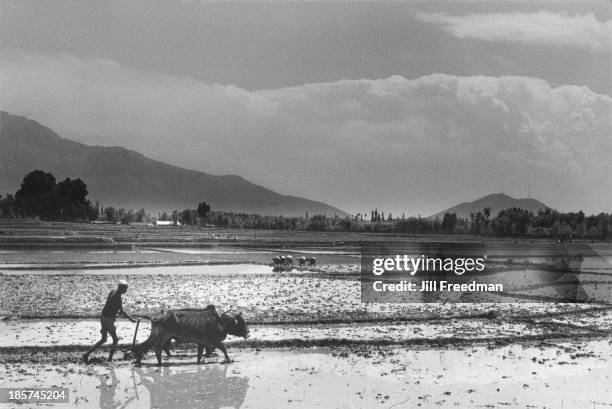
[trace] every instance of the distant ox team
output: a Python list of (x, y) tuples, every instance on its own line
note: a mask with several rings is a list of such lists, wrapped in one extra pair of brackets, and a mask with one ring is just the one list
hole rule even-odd
[[(276, 256), (272, 257), (272, 263), (274, 267), (293, 267), (294, 263), (293, 255), (281, 256)], [(300, 267), (304, 267), (308, 263), (308, 267), (315, 267), (317, 259), (314, 256), (310, 257), (301, 256), (297, 258), (299, 268)]]

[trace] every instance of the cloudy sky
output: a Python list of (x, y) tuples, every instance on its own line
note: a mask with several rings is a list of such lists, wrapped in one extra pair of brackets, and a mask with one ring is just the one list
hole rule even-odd
[(215, 174), (236, 174), (285, 194), (293, 194), (323, 201), (354, 213), (377, 207), (388, 212), (429, 215), (454, 204), (501, 191), (516, 197), (526, 197), (530, 183), (532, 196), (559, 210), (612, 211), (612, 2), (333, 2), (219, 2), (167, 0), (117, 2), (0, 0), (0, 110), (38, 120), (63, 136), (89, 144), (125, 146), (162, 161)]

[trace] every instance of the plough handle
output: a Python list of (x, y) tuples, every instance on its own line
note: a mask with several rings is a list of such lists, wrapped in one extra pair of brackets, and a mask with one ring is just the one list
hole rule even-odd
[(134, 333), (132, 349), (133, 351), (135, 350), (135, 346), (137, 334), (140, 322), (140, 319), (138, 319), (136, 325), (135, 333)]

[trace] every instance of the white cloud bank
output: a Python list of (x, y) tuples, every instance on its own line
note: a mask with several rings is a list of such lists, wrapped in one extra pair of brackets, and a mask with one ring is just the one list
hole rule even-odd
[(578, 86), (553, 87), (544, 80), (525, 77), (462, 77), (434, 74), (411, 80), (396, 76), (387, 79), (343, 81), (269, 90), (249, 91), (232, 86), (210, 85), (194, 80), (135, 70), (104, 60), (83, 60), (68, 56), (25, 55), (0, 53), (0, 110), (31, 117), (57, 131), (61, 135), (89, 143), (123, 145), (168, 162), (213, 173), (234, 173), (282, 192), (322, 200), (357, 213), (375, 207), (410, 213), (430, 214), (458, 202), (498, 191), (525, 197), (528, 183), (532, 184), (532, 195), (559, 209), (612, 210), (612, 119), (612, 98)]
[(463, 39), (477, 39), (487, 41), (502, 41), (518, 43), (564, 47), (576, 47), (590, 50), (594, 52), (608, 54), (612, 53), (612, 20), (598, 21), (592, 13), (572, 16), (565, 13), (557, 13), (546, 11), (542, 11), (534, 13), (523, 13), (519, 12), (507, 13), (473, 14), (454, 16), (443, 13), (418, 13), (415, 18), (422, 22), (438, 24), (454, 36)]

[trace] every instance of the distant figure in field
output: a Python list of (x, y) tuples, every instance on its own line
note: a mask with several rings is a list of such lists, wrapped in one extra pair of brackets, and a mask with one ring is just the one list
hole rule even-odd
[(122, 300), (121, 295), (127, 292), (128, 286), (127, 282), (124, 280), (120, 280), (117, 289), (110, 292), (101, 314), (100, 323), (101, 321), (101, 331), (102, 336), (100, 340), (82, 356), (84, 362), (88, 362), (90, 354), (96, 349), (107, 341), (107, 335), (109, 332), (113, 340), (113, 342), (109, 354), (108, 361), (112, 361), (115, 350), (118, 343), (118, 337), (116, 333), (115, 322), (117, 313), (121, 313), (133, 322), (138, 321), (125, 312), (122, 306)]

